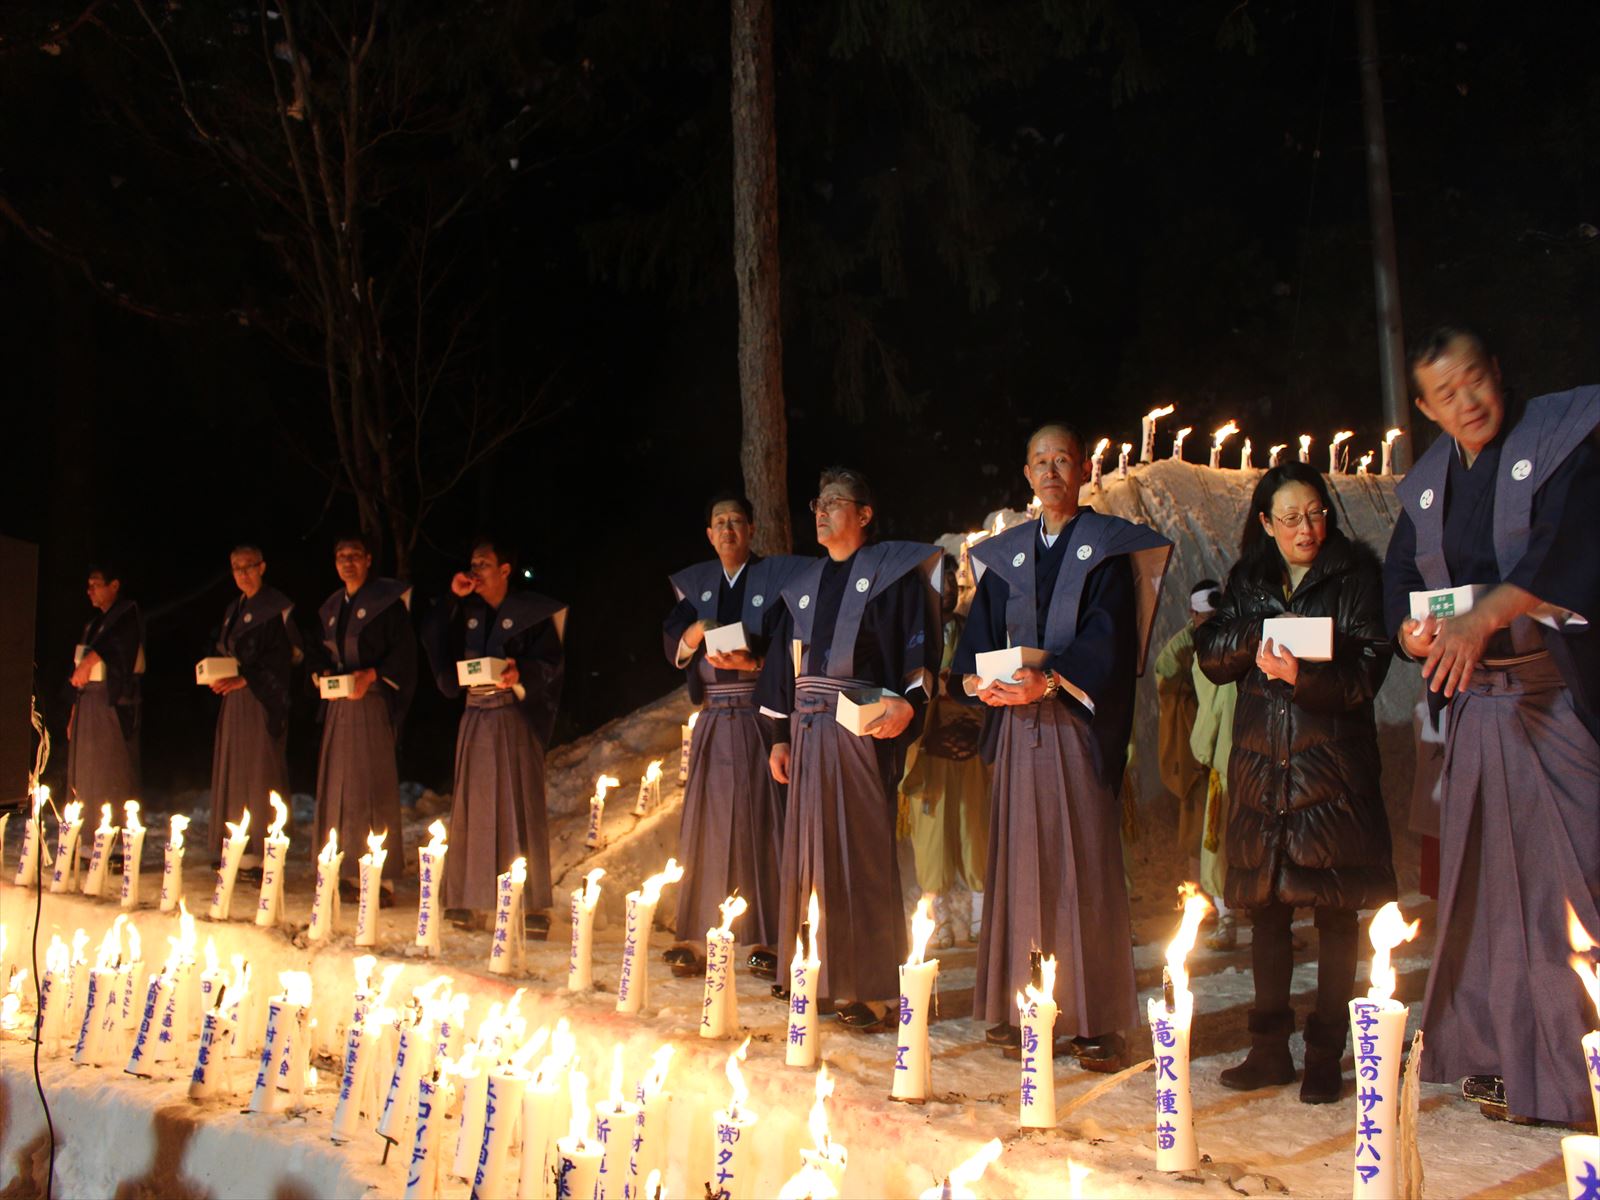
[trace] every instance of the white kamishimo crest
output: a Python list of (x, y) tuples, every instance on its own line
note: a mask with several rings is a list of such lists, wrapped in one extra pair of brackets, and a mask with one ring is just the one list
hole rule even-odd
[(1012, 561), (1013, 567), (1019, 567), (1026, 561), (1026, 553), (1020, 552), (1015, 555)]
[(501, 626), (504, 629), (509, 629), (512, 627), (513, 623), (512, 619), (508, 617), (502, 619)]
[(468, 629), (476, 629), (480, 623), (477, 617), (472, 617), (467, 620), (466, 624)]
[(359, 619), (364, 619), (367, 615), (365, 607), (357, 609), (355, 616)]
[(857, 580), (855, 586), (858, 593), (863, 593), (867, 592), (870, 586), (870, 581), (864, 577)]
[(802, 596), (799, 600), (798, 605), (799, 609), (804, 610), (809, 606), (810, 601), (810, 597), (808, 594)]
[(701, 593), (700, 598), (702, 602), (707, 602), (711, 600), (712, 596), (712, 592), (710, 590), (706, 590)]
[(1077, 558), (1081, 561), (1086, 561), (1092, 556), (1093, 550), (1089, 544), (1084, 544), (1079, 546), (1076, 552)]
[(1435, 492), (1431, 488), (1423, 491), (1419, 498), (1419, 504), (1421, 508), (1425, 510), (1431, 508), (1435, 498)]
[(764, 596), (758, 593), (752, 597), (751, 603), (752, 607), (759, 608), (763, 606), (764, 602)]
[(1527, 459), (1521, 459), (1514, 464), (1511, 470), (1512, 479), (1519, 482), (1526, 480), (1530, 476), (1532, 469), (1532, 462)]
[(253, 613), (246, 612), (243, 616), (243, 622), (248, 624), (253, 621)]

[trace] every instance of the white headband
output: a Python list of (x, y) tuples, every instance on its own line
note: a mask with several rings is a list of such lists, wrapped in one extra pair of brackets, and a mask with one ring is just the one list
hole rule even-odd
[(1215, 594), (1215, 589), (1209, 587), (1195, 590), (1189, 598), (1191, 611), (1202, 614), (1209, 614), (1214, 612), (1213, 598)]

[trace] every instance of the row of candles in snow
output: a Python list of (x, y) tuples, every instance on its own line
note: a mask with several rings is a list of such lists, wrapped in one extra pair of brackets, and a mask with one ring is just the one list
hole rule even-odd
[[(595, 794), (590, 798), (589, 817), (585, 837), (585, 848), (598, 849), (606, 845), (604, 821), (608, 793), (621, 784), (615, 776), (603, 774), (597, 778)], [(631, 813), (636, 817), (644, 817), (659, 807), (661, 798), (662, 759), (650, 762), (641, 778), (636, 800)], [(683, 727), (680, 778), (680, 784), (686, 779), (687, 760), (696, 712)]]

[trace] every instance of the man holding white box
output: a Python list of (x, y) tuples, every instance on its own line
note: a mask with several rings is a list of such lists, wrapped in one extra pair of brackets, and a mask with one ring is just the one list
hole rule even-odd
[(214, 738), (210, 840), (213, 857), (221, 857), (227, 822), (239, 822), (247, 809), (250, 813), (249, 843), (239, 865), (243, 871), (259, 870), (262, 862), (262, 840), (273, 816), (267, 799), (272, 791), (290, 794), (286, 748), (293, 664), (301, 657), (299, 634), (292, 621), (293, 603), (283, 593), (264, 584), (266, 565), (260, 547), (242, 543), (230, 553), (230, 571), (239, 593), (226, 608), (219, 631), (209, 650), (232, 661), (237, 673), (206, 682), (222, 698)]
[(739, 944), (753, 946), (749, 965), (766, 979), (775, 977), (779, 920), (778, 858), (783, 828), (784, 792), (768, 770), (768, 746), (753, 696), (767, 647), (766, 627), (776, 621), (782, 588), (811, 560), (793, 556), (761, 557), (750, 550), (755, 532), (751, 504), (742, 496), (722, 495), (708, 507), (706, 535), (717, 557), (683, 569), (669, 578), (676, 601), (663, 626), (667, 659), (685, 672), (690, 699), (701, 706), (690, 752), (677, 853), (687, 872), (678, 886), (677, 941), (665, 954), (676, 971), (703, 970), (703, 957), (694, 944), (721, 921), (719, 906), (736, 890), (750, 905), (734, 926)]
[[(466, 694), (456, 745), (449, 856), (445, 860), (444, 903), (447, 917), (460, 928), (487, 928), (496, 910), (496, 880), (520, 856), (527, 860), (523, 895), (526, 928), (540, 938), (547, 934), (552, 898), (545, 787), (545, 750), (551, 738), (564, 675), (564, 633), (568, 606), (543, 595), (510, 587), (517, 570), (515, 552), (503, 541), (481, 536), (472, 545), (469, 570), (452, 576), (450, 598), (435, 606), (424, 621), (422, 635), (437, 685), (446, 698)], [(462, 684), (477, 667), (493, 678)]]
[(1567, 903), (1590, 933), (1600, 932), (1595, 889), (1600, 867), (1600, 641), (1590, 625), (1600, 617), (1600, 452), (1600, 388), (1589, 386), (1536, 398), (1512, 413), (1496, 361), (1476, 332), (1448, 327), (1431, 332), (1410, 354), (1414, 402), (1442, 433), (1396, 490), (1405, 507), (1389, 546), (1385, 577), (1387, 619), (1405, 654), (1421, 663), (1434, 713), (1448, 700), (1441, 792), (1438, 938), (1424, 1008), (1423, 1080), (1463, 1083), (1463, 1095), (1517, 1117), (1568, 1123), (1589, 1120), (1588, 1085), (1576, 1046), (1590, 1024), (1585, 997), (1568, 965)]
[[(1024, 474), (1042, 505), (1042, 516), (977, 543), (968, 552), (979, 581), (966, 627), (951, 666), (949, 692), (959, 700), (991, 706), (984, 739), (985, 758), (994, 762), (985, 916), (979, 941), (973, 1018), (993, 1023), (986, 1036), (992, 1045), (1016, 1046), (1015, 997), (1030, 981), (1030, 952), (1040, 951), (1058, 961), (1059, 1047), (1090, 1070), (1117, 1070), (1127, 1055), (1121, 1031), (1138, 1024), (1129, 905), (1122, 858), (1120, 791), (1131, 729), (1136, 675), (1141, 674), (1171, 543), (1151, 529), (1078, 506), (1086, 471), (1082, 438), (1067, 426), (1050, 423), (1034, 433), (1026, 446)], [(978, 658), (1011, 649), (1016, 662), (1011, 679), (986, 680)]]
[[(368, 833), (387, 833), (388, 862), (403, 864), (404, 857), (396, 749), (397, 735), (416, 683), (416, 640), (409, 617), (410, 585), (398, 580), (371, 577), (372, 555), (362, 536), (349, 535), (335, 543), (335, 564), (343, 586), (324, 602), (319, 611), (321, 670), (312, 676), (315, 683), (324, 675), (349, 675), (349, 697), (325, 700), (321, 706), (323, 727), (316, 795), (316, 846), (324, 845), (329, 827), (339, 828), (339, 846), (346, 848), (341, 868), (342, 887), (352, 898)], [(384, 904), (392, 903), (393, 880), (384, 880)]]
[(82, 801), (87, 812), (97, 812), (102, 803), (111, 801), (119, 812), (124, 801), (139, 796), (138, 742), (141, 710), (141, 682), (144, 671), (144, 631), (138, 604), (124, 594), (120, 572), (110, 566), (95, 566), (89, 570), (86, 588), (95, 615), (85, 624), (69, 683), (74, 692), (68, 727), (69, 744), (67, 762), (68, 796)]
[[(937, 546), (906, 542), (868, 543), (875, 512), (870, 487), (860, 472), (836, 467), (824, 472), (812, 507), (817, 538), (827, 555), (811, 562), (787, 585), (772, 644), (789, 652), (768, 654), (755, 693), (762, 712), (775, 720), (769, 763), (774, 780), (789, 787), (780, 860), (779, 979), (785, 979), (813, 888), (821, 906), (819, 997), (834, 1003), (846, 1028), (873, 1032), (887, 1027), (889, 1010), (899, 992), (898, 965), (906, 958), (906, 925), (895, 847), (897, 793), (906, 747), (916, 737), (939, 666), (938, 568), (943, 555)], [(881, 688), (884, 710), (861, 736), (849, 732), (836, 720), (841, 692)]]

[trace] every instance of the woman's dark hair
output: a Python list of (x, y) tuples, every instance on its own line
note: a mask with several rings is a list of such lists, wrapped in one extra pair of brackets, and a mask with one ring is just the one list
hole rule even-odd
[(1290, 483), (1302, 483), (1314, 489), (1327, 513), (1326, 530), (1330, 537), (1338, 533), (1338, 513), (1323, 475), (1310, 465), (1295, 461), (1268, 469), (1259, 481), (1252, 495), (1240, 541), (1240, 557), (1236, 569), (1249, 577), (1258, 578), (1280, 574), (1276, 543), (1263, 526), (1261, 517), (1271, 517), (1272, 502), (1279, 489)]

